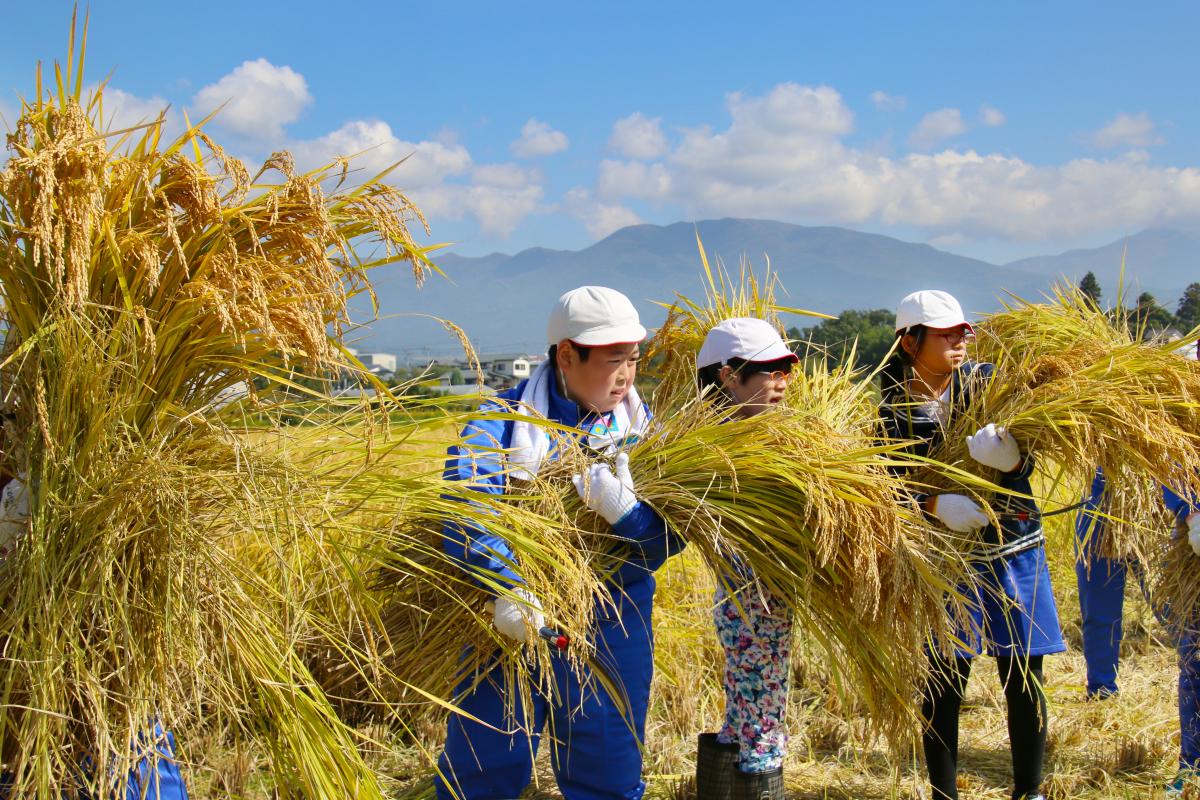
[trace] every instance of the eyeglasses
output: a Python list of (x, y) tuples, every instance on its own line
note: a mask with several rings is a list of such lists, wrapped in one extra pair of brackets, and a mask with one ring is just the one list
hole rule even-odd
[(771, 361), (757, 362), (746, 361), (739, 358), (732, 358), (724, 362), (723, 366), (728, 368), (735, 374), (741, 376), (741, 380), (748, 380), (752, 375), (761, 374), (765, 375), (771, 380), (777, 382), (784, 382), (789, 380), (793, 370), (794, 362), (789, 359), (779, 359)]
[(748, 376), (758, 374), (766, 375), (771, 381), (778, 382), (785, 382), (791, 379), (792, 373), (791, 364), (784, 369), (764, 370), (766, 369), (753, 369), (751, 364), (742, 367), (742, 372)]
[(958, 329), (946, 331), (929, 331), (930, 335), (936, 336), (945, 339), (949, 344), (954, 345), (964, 342), (969, 342), (974, 340), (975, 336), (968, 328), (963, 327)]

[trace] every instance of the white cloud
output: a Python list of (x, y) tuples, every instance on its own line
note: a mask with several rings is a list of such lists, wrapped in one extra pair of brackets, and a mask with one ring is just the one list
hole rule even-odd
[(597, 239), (601, 239), (622, 228), (641, 223), (642, 219), (631, 209), (619, 204), (609, 204), (596, 201), (584, 187), (576, 187), (567, 192), (564, 197), (563, 204), (568, 213), (581, 221), (592, 236)]
[[(730, 95), (727, 101), (730, 118), (726, 126), (685, 130), (682, 140), (654, 162), (605, 160), (598, 166), (595, 197), (573, 195), (574, 213), (601, 223), (594, 202), (632, 218), (629, 201), (641, 200), (677, 209), (685, 219), (730, 216), (762, 217), (813, 223), (916, 227), (943, 243), (991, 237), (1017, 241), (1052, 240), (1187, 221), (1200, 222), (1200, 168), (1157, 168), (1136, 151), (1114, 159), (1078, 159), (1056, 165), (1036, 165), (1018, 157), (949, 148), (935, 154), (914, 152), (896, 157), (847, 143), (854, 119), (836, 90), (784, 84), (761, 96)], [(966, 128), (960, 113), (950, 108), (940, 125), (931, 125), (929, 135), (947, 136)]]
[(501, 237), (508, 237), (526, 217), (539, 209), (544, 192), (541, 185), (510, 186), (497, 186), (478, 184), (446, 183), (414, 191), (409, 195), (432, 221), (441, 218), (458, 220), (468, 216), (475, 218), (484, 233)]
[(521, 158), (534, 158), (546, 156), (566, 150), (569, 144), (567, 136), (544, 122), (531, 118), (522, 127), (521, 137), (510, 144), (510, 149), (513, 154)]
[(639, 112), (616, 121), (609, 139), (609, 146), (619, 154), (628, 158), (645, 160), (657, 158), (665, 154), (668, 148), (667, 140), (662, 130), (660, 118), (649, 118)]
[(292, 142), (289, 146), (301, 167), (310, 168), (331, 161), (334, 157), (358, 154), (350, 164), (364, 180), (401, 161), (387, 180), (406, 192), (410, 197), (435, 224), (438, 218), (459, 220), (470, 217), (476, 220), (484, 233), (505, 238), (528, 216), (539, 209), (544, 195), (542, 172), (515, 164), (475, 164), (468, 150), (451, 136), (441, 135), (438, 140), (407, 141), (397, 137), (387, 123), (379, 120), (355, 120), (318, 139)]
[[(783, 175), (820, 169), (822, 165), (841, 159), (842, 146), (838, 138), (853, 131), (853, 116), (843, 103), (839, 94), (829, 87), (807, 87), (786, 83), (778, 86), (765, 96), (749, 98), (737, 93), (727, 96), (727, 104), (732, 120), (728, 130), (714, 133), (709, 127), (686, 130), (682, 141), (667, 158), (673, 168), (664, 178), (653, 165), (646, 167), (647, 174), (656, 179), (645, 184), (653, 192), (659, 191), (665, 179), (672, 195), (677, 198), (693, 191), (717, 194), (747, 182), (754, 184), (771, 182)], [(702, 180), (678, 180), (685, 176)]]
[(165, 113), (164, 127), (172, 137), (183, 131), (183, 126), (176, 113), (168, 111), (169, 102), (158, 96), (142, 98), (110, 85), (104, 88), (102, 97), (103, 109), (102, 125), (108, 130), (120, 130), (154, 122)]
[(403, 161), (389, 177), (389, 181), (404, 189), (433, 186), (451, 177), (466, 174), (472, 166), (472, 159), (466, 148), (460, 145), (427, 140), (411, 142), (396, 137), (388, 123), (378, 120), (355, 120), (318, 139), (291, 142), (289, 146), (298, 163), (308, 169), (328, 162), (338, 156), (353, 156), (352, 167), (362, 172), (364, 178), (372, 177), (398, 162)]
[(945, 108), (925, 115), (918, 124), (909, 137), (910, 146), (919, 150), (927, 149), (947, 139), (952, 138), (966, 131), (967, 127), (960, 110), (952, 108)]
[(524, 219), (538, 209), (544, 194), (542, 185), (530, 185), (518, 187), (500, 187), (481, 185), (473, 185), (465, 188), (464, 202), (467, 209), (478, 221), (483, 232), (503, 237), (509, 236)]
[(941, 249), (952, 249), (970, 243), (970, 238), (961, 233), (954, 232), (932, 237), (928, 242), (931, 246)]
[(631, 196), (649, 200), (661, 200), (667, 198), (671, 191), (671, 175), (662, 164), (648, 164), (638, 161), (624, 161), (604, 160), (599, 164), (597, 182), (597, 194), (603, 198)]
[(998, 127), (1006, 124), (1006, 117), (1004, 113), (997, 109), (987, 104), (983, 104), (980, 109), (980, 121), (984, 126), (991, 127)]
[(482, 165), (472, 170), (472, 181), (477, 184), (506, 189), (515, 189), (543, 182), (540, 170), (528, 169), (515, 164), (506, 164), (492, 164)]
[(875, 90), (870, 95), (870, 99), (877, 109), (881, 111), (897, 111), (905, 109), (907, 105), (907, 98), (904, 96), (896, 96), (890, 95), (880, 90)]
[(1155, 125), (1146, 112), (1133, 115), (1120, 113), (1104, 127), (1094, 133), (1091, 138), (1093, 144), (1100, 149), (1111, 149), (1124, 146), (1139, 148), (1160, 144), (1164, 141), (1155, 134)]
[(283, 138), (283, 127), (297, 119), (304, 108), (312, 102), (304, 77), (287, 66), (277, 66), (260, 57), (253, 61), (246, 61), (214, 83), (204, 87), (193, 97), (193, 104), (201, 114), (205, 115), (223, 104), (214, 121), (223, 128), (251, 139), (269, 142)]

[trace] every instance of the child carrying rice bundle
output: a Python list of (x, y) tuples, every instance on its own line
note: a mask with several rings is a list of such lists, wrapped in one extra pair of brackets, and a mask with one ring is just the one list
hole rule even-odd
[[(1099, 466), (1109, 483), (1109, 514), (1116, 519), (1135, 523), (1110, 530), (1107, 553), (1121, 557), (1148, 557), (1157, 547), (1157, 536), (1136, 522), (1154, 518), (1159, 507), (1158, 484), (1165, 483), (1193, 489), (1200, 488), (1196, 470), (1200, 461), (1200, 369), (1174, 354), (1175, 343), (1146, 344), (1130, 334), (1128, 326), (1097, 308), (1077, 290), (1059, 290), (1051, 302), (1037, 304), (1017, 300), (1005, 311), (986, 317), (979, 326), (975, 350), (980, 361), (997, 364), (996, 377), (978, 391), (970, 411), (960, 416), (933, 457), (951, 467), (969, 464), (966, 437), (992, 420), (1040, 456), (1038, 461), (1049, 475), (1079, 487), (1088, 486)], [(921, 472), (915, 479), (937, 487), (976, 490), (985, 500), (991, 490), (965, 475), (935, 467)], [(996, 471), (983, 471), (984, 480), (996, 477)]]
[[(714, 573), (728, 576), (747, 566), (755, 578), (737, 584), (735, 607), (766, 598), (775, 608), (787, 605), (796, 625), (824, 651), (841, 686), (895, 744), (903, 741), (911, 730), (911, 698), (923, 681), (925, 666), (922, 644), (931, 630), (948, 630), (944, 598), (953, 591), (962, 568), (939, 558), (929, 542), (932, 530), (902, 504), (908, 490), (887, 468), (900, 444), (879, 442), (870, 386), (846, 371), (795, 376), (782, 403), (772, 403), (764, 413), (742, 417), (711, 397), (699, 398), (694, 369), (699, 342), (691, 335), (704, 319), (754, 315), (769, 294), (742, 285), (737, 301), (716, 293), (706, 306), (682, 301), (657, 336), (653, 351), (662, 357), (667, 380), (655, 395), (679, 411), (657, 420), (628, 450), (630, 471), (641, 498), (702, 555)], [(565, 447), (556, 468), (546, 471), (547, 491), (556, 491), (574, 523), (600, 543), (611, 537), (567, 490), (566, 478), (596, 456)], [(673, 369), (684, 360), (681, 347), (691, 347), (689, 385), (669, 382)]]
[[(528, 785), (545, 726), (550, 728), (551, 760), (559, 787), (567, 798), (639, 797), (643, 794), (642, 746), (653, 665), (652, 616), (656, 569), (683, 545), (648, 502), (632, 473), (626, 444), (646, 432), (650, 417), (634, 386), (640, 345), (647, 333), (629, 299), (608, 287), (583, 286), (562, 295), (552, 309), (548, 325), (549, 358), (532, 376), (510, 392), (486, 403), (451, 449), (445, 476), (479, 495), (530, 502), (569, 532), (575, 526), (559, 510), (586, 508), (596, 522), (595, 546), (581, 551), (605, 555), (611, 568), (600, 573), (607, 591), (589, 600), (596, 604), (583, 644), (596, 655), (581, 669), (564, 653), (554, 653), (540, 678), (535, 670), (514, 673), (496, 647), (485, 649), (482, 668), (459, 685), (435, 784), (439, 799), (515, 797)], [(498, 634), (516, 643), (540, 643), (540, 631), (556, 612), (527, 580), (527, 562), (510, 537), (521, 529), (497, 530), (486, 520), (448, 513), (442, 546), (466, 578), (493, 596), (491, 618)], [(572, 501), (542, 491), (549, 473), (560, 475)], [(590, 457), (563, 458), (586, 450)]]
[[(944, 639), (929, 650), (931, 669), (922, 706), (924, 752), (934, 799), (957, 799), (959, 714), (974, 657), (985, 651), (995, 658), (1006, 698), (1016, 800), (1039, 797), (1047, 735), (1046, 700), (1042, 685), (1042, 657), (1064, 650), (1046, 559), (1040, 509), (1029, 495), (1034, 459), (1026, 441), (985, 419), (965, 439), (971, 461), (958, 471), (981, 468), (994, 475), (1003, 493), (998, 498), (995, 525), (976, 500), (960, 492), (932, 490), (916, 497), (927, 516), (963, 537), (962, 547), (976, 575), (962, 590), (972, 598), (968, 623), (956, 632), (949, 649)], [(897, 346), (882, 372), (884, 426), (893, 438), (914, 440), (915, 454), (929, 457), (951, 448), (950, 437), (968, 420), (988, 412), (980, 408), (996, 372), (993, 364), (967, 361), (967, 345), (975, 333), (956, 299), (944, 291), (929, 290), (912, 293), (901, 301), (895, 319)]]

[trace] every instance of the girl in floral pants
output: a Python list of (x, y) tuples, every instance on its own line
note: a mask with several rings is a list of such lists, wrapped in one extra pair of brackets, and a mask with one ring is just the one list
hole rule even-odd
[[(792, 616), (787, 606), (760, 586), (747, 566), (739, 564), (732, 575), (723, 577), (715, 598), (714, 621), (725, 655), (725, 721), (718, 734), (700, 734), (697, 761), (697, 800), (783, 800), (782, 764), (788, 742), (784, 718), (787, 702)], [(787, 348), (777, 330), (762, 319), (736, 318), (724, 321), (709, 331), (696, 362), (701, 392), (726, 405), (732, 418), (757, 415), (782, 402), (796, 356)]]
[(739, 746), (738, 769), (748, 773), (767, 773), (781, 768), (786, 748), (788, 736), (784, 721), (788, 692), (792, 615), (786, 607), (776, 601), (763, 589), (752, 586), (735, 600), (724, 587), (717, 589), (714, 619), (726, 660), (724, 686), (726, 701), (726, 720), (716, 739), (723, 744), (735, 743)]

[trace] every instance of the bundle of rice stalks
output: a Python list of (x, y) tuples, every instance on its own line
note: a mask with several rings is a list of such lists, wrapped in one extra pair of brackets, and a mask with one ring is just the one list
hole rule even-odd
[(1143, 523), (1160, 518), (1161, 498), (1158, 488), (1163, 481), (1191, 491), (1200, 486), (1196, 471), (1200, 461), (1200, 367), (1175, 353), (1179, 342), (1143, 343), (1121, 316), (1103, 312), (1075, 288), (1061, 288), (1044, 304), (1015, 300), (1004, 311), (987, 317), (978, 327), (977, 360), (996, 363), (996, 377), (985, 386), (975, 386), (976, 398), (948, 429), (943, 444), (930, 455), (938, 462), (923, 470), (915, 480), (934, 488), (973, 491), (986, 500), (997, 475), (969, 459), (964, 438), (986, 423), (1002, 424), (1016, 437), (1024, 452), (1033, 453), (1051, 488), (1062, 480), (1072, 487), (1087, 487), (1098, 466), (1107, 476), (1108, 514), (1121, 525), (1113, 526), (1113, 554), (1151, 556), (1159, 548), (1161, 532), (1149, 532)]
[[(571, 639), (567, 659), (578, 668), (593, 654), (588, 635), (596, 605), (608, 596), (591, 562), (593, 556), (558, 516), (539, 515), (530, 507), (537, 500), (558, 500), (533, 496), (518, 489), (502, 497), (478, 493), (463, 483), (442, 481), (440, 460), (413, 467), (417, 454), (431, 452), (404, 434), (405, 425), (389, 431), (390, 441), (374, 443), (371, 460), (348, 459), (346, 479), (337, 491), (341, 498), (354, 498), (354, 510), (326, 535), (339, 537), (343, 548), (357, 552), (356, 569), (365, 582), (364, 591), (353, 595), (371, 608), (353, 616), (376, 621), (360, 630), (358, 650), (376, 655), (365, 669), (349, 661), (344, 653), (327, 653), (319, 660), (321, 682), (350, 718), (385, 715), (410, 729), (439, 717), (458, 699), (454, 690), (466, 677), (481, 677), (499, 658), (514, 678), (549, 677), (549, 648), (540, 640), (522, 645), (502, 636), (494, 629), (489, 603), (498, 595), (512, 597), (511, 588), (470, 572), (443, 550), (443, 526), (450, 520), (503, 537), (515, 552), (514, 568), (543, 606), (548, 625)], [(531, 690), (551, 691), (550, 683), (516, 680), (525, 691), (509, 700), (528, 704)], [(449, 416), (436, 424), (461, 426), (465, 418)], [(343, 456), (354, 451), (343, 439), (335, 448)]]
[[(886, 470), (894, 446), (846, 436), (822, 418), (823, 410), (810, 405), (802, 409), (780, 409), (743, 420), (726, 421), (718, 411), (698, 403), (665, 420), (631, 449), (630, 462), (638, 492), (700, 554), (711, 570), (738, 592), (755, 592), (764, 587), (791, 607), (802, 635), (820, 644), (843, 690), (860, 698), (880, 730), (899, 746), (911, 731), (911, 701), (925, 674), (924, 644), (930, 634), (948, 635), (945, 597), (955, 591), (955, 570), (932, 558), (925, 528), (905, 514), (901, 483)], [(616, 566), (623, 550), (607, 525), (583, 508), (566, 477), (581, 470), (591, 456), (578, 450), (565, 455), (545, 477), (576, 526), (590, 533), (593, 552), (611, 554), (596, 561), (602, 573)], [(735, 576), (736, 565), (745, 563), (755, 571), (755, 583), (743, 586)]]
[[(312, 617), (292, 556), (314, 528), (296, 504), (321, 502), (311, 476), (239, 439), (222, 423), (222, 399), (242, 385), (266, 394), (279, 385), (299, 387), (298, 369), (318, 378), (338, 365), (338, 346), (328, 332), (345, 322), (347, 297), (367, 288), (366, 269), (406, 260), (420, 277), (430, 268), (426, 252), (413, 244), (407, 226), (418, 214), (403, 195), (377, 181), (327, 194), (323, 186), (344, 164), (298, 174), (286, 153), (275, 154), (255, 179), (197, 128), (164, 142), (161, 124), (107, 136), (100, 121), (103, 87), (83, 97), (83, 48), (73, 44), (66, 68), (55, 67), (56, 82), (23, 103), (0, 182), (0, 292), (5, 306), (3, 470), (27, 483), (31, 516), (27, 529), (0, 568), (1, 740), (14, 795), (51, 797), (86, 786), (94, 797), (121, 790), (136, 747), (145, 748), (157, 723), (180, 730), (198, 718), (256, 741), (269, 755), (277, 792), (286, 797), (382, 796), (382, 789), (294, 646), (297, 638), (337, 634), (337, 626)], [(275, 557), (280, 569), (263, 575), (243, 554), (249, 542)], [(373, 241), (382, 252), (370, 260), (357, 255)]]
[[(709, 398), (697, 397), (694, 356), (708, 327), (725, 318), (752, 314), (769, 317), (786, 309), (773, 305), (774, 279), (761, 285), (744, 276), (738, 285), (723, 276), (719, 286), (705, 265), (711, 291), (704, 305), (682, 299), (656, 336), (649, 353), (661, 357), (663, 381), (655, 401), (671, 408), (629, 452), (637, 492), (697, 551), (714, 574), (738, 592), (769, 591), (789, 604), (801, 635), (819, 644), (840, 687), (868, 710), (876, 727), (900, 747), (912, 732), (912, 700), (924, 680), (928, 637), (950, 638), (946, 603), (966, 568), (930, 541), (935, 534), (911, 513), (905, 485), (888, 468), (905, 462), (896, 443), (881, 443), (877, 437), (877, 412), (869, 382), (846, 368), (830, 371), (819, 365), (792, 381), (786, 406), (745, 419), (733, 419)], [(623, 549), (606, 524), (582, 506), (567, 476), (584, 472), (591, 455), (566, 436), (558, 443), (563, 457), (541, 477), (540, 495), (558, 495), (556, 504), (591, 541), (602, 574), (618, 564)], [(736, 577), (740, 563), (752, 567), (756, 582), (743, 586)]]

